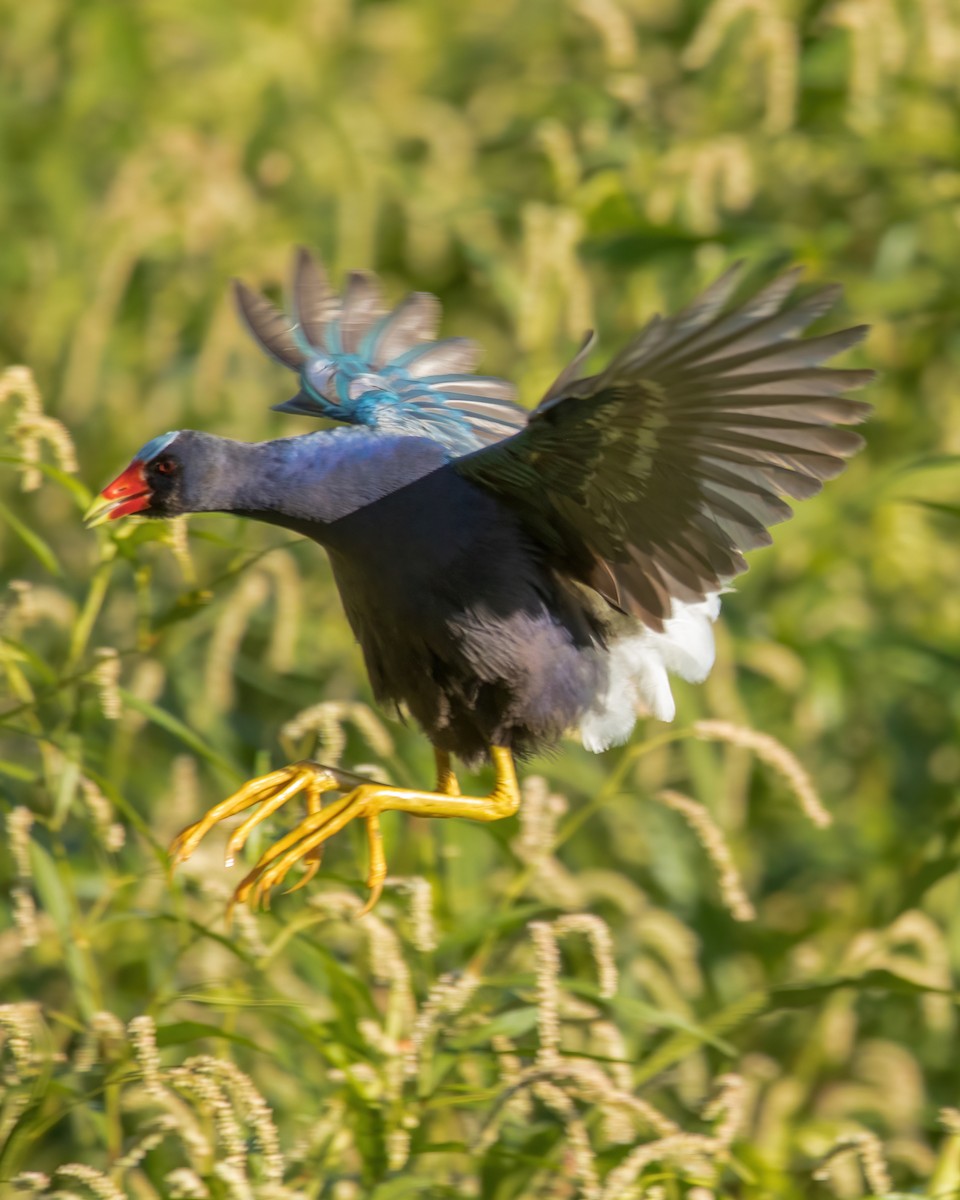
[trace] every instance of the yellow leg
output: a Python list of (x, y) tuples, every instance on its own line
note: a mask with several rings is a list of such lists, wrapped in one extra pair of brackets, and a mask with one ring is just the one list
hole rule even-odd
[[(437, 751), (438, 790), (433, 792), (385, 785), (314, 763), (299, 763), (248, 783), (230, 798), (213, 808), (203, 819), (181, 833), (170, 848), (175, 863), (186, 860), (213, 825), (261, 801), (264, 807), (235, 831), (228, 846), (236, 853), (257, 823), (302, 790), (307, 792), (308, 815), (298, 826), (266, 851), (237, 888), (232, 903), (267, 904), (270, 891), (281, 883), (295, 864), (305, 861), (309, 871), (298, 887), (314, 876), (323, 844), (355, 818), (364, 819), (369, 845), (368, 885), (371, 894), (360, 914), (369, 911), (381, 893), (387, 870), (379, 822), (380, 813), (399, 810), (416, 816), (462, 817), (489, 822), (515, 814), (521, 799), (511, 753), (503, 747), (490, 748), (496, 774), (494, 789), (484, 797), (461, 796), (448, 756)], [(320, 798), (327, 790), (346, 793), (323, 808)]]
[(434, 748), (434, 752), (436, 767), (436, 782), (434, 791), (447, 796), (459, 796), (461, 793), (458, 780), (452, 766), (450, 753)]

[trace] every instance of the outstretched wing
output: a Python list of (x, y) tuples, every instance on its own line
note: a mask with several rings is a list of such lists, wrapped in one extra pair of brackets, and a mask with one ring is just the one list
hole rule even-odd
[(747, 568), (742, 552), (769, 543), (768, 526), (792, 515), (784, 497), (799, 499), (814, 495), (863, 444), (859, 434), (838, 427), (864, 421), (871, 407), (843, 395), (873, 378), (870, 371), (823, 368), (820, 364), (863, 339), (866, 326), (801, 340), (796, 336), (834, 305), (840, 288), (828, 287), (785, 309), (800, 272), (792, 269), (737, 307), (727, 308), (740, 271), (735, 266), (675, 318), (655, 319), (597, 376), (577, 378), (589, 342), (532, 413), (528, 427), (507, 440), (457, 460), (455, 470), (496, 493), (519, 512), (526, 528), (563, 568), (598, 591), (613, 604), (659, 630), (674, 601), (697, 602)]
[(383, 304), (378, 280), (370, 273), (351, 272), (342, 297), (332, 291), (323, 268), (301, 247), (295, 257), (289, 318), (264, 297), (237, 280), (234, 287), (238, 309), (251, 334), (266, 352), (300, 376), (300, 391), (290, 400), (275, 407), (280, 411), (336, 419), (389, 432), (431, 437), (446, 444), (454, 453), (465, 453), (509, 436), (526, 424), (528, 412), (513, 402), (514, 387), (501, 379), (473, 375), (480, 354), (476, 343), (464, 338), (435, 339), (440, 316), (440, 303), (429, 293), (411, 293), (390, 313)]

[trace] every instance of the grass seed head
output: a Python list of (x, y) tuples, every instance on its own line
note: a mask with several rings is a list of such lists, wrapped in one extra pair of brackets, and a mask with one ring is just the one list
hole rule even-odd
[(22, 491), (35, 491), (42, 485), (43, 474), (38, 465), (41, 460), (41, 444), (48, 444), (58, 465), (64, 472), (75, 473), (78, 468), (76, 452), (71, 436), (62, 422), (44, 413), (40, 393), (31, 369), (24, 366), (13, 366), (6, 369), (0, 377), (0, 404), (15, 396), (20, 402), (19, 410), (9, 430), (11, 438), (18, 447), (21, 459)]
[(693, 830), (717, 872), (720, 893), (725, 905), (735, 919), (739, 921), (749, 921), (755, 918), (755, 910), (745, 891), (739, 872), (734, 862), (732, 852), (721, 831), (706, 808), (690, 798), (672, 790), (666, 789), (657, 794), (657, 800), (665, 806), (679, 813)]
[(34, 1002), (27, 1001), (0, 1005), (0, 1051), (9, 1051), (9, 1062), (3, 1073), (3, 1082), (15, 1085), (35, 1078), (43, 1067), (43, 1056), (39, 1050), (38, 1043), (42, 1026), (40, 1005)]
[(834, 1164), (849, 1154), (854, 1155), (859, 1163), (871, 1195), (884, 1196), (892, 1190), (892, 1182), (883, 1146), (877, 1135), (865, 1129), (841, 1135), (825, 1157), (820, 1166), (814, 1173), (814, 1178), (819, 1181), (830, 1181)]
[(73, 1179), (84, 1184), (98, 1200), (125, 1200), (124, 1195), (112, 1180), (106, 1175), (87, 1165), (76, 1163), (71, 1163), (56, 1167), (55, 1176)]
[(18, 936), (21, 948), (27, 949), (38, 945), (41, 936), (36, 903), (30, 890), (22, 884), (17, 883), (11, 889), (13, 923)]
[(200, 1176), (191, 1168), (181, 1167), (168, 1172), (164, 1179), (170, 1200), (208, 1200), (209, 1191)]
[(561, 1119), (565, 1128), (567, 1153), (566, 1160), (579, 1184), (579, 1193), (583, 1200), (600, 1200), (601, 1189), (597, 1172), (595, 1156), (586, 1126), (570, 1096), (553, 1082), (542, 1080), (533, 1086), (534, 1095)]
[(558, 983), (561, 967), (560, 953), (552, 924), (536, 920), (528, 926), (535, 947), (536, 975), (537, 1021), (539, 1036), (538, 1065), (549, 1068), (556, 1064), (561, 1033), (560, 1025)]
[(389, 758), (393, 752), (393, 742), (384, 725), (368, 706), (359, 702), (345, 701), (324, 701), (300, 711), (283, 725), (279, 735), (282, 743), (290, 749), (291, 757), (298, 753), (292, 748), (309, 733), (315, 734), (319, 742), (314, 756), (330, 765), (339, 765), (347, 743), (346, 724), (353, 724), (363, 736), (374, 753), (382, 758)]
[(156, 1040), (156, 1023), (150, 1015), (140, 1015), (132, 1019), (128, 1026), (128, 1033), (148, 1094), (161, 1099), (164, 1091), (161, 1079), (161, 1063)]
[(817, 828), (828, 828), (834, 819), (825, 808), (808, 774), (794, 754), (773, 736), (730, 722), (719, 720), (702, 720), (695, 723), (694, 728), (695, 735), (701, 740), (720, 741), (752, 751), (758, 759), (780, 776), (796, 799), (805, 814)]
[(82, 794), (104, 848), (110, 852), (117, 852), (125, 845), (126, 833), (123, 825), (113, 819), (114, 813), (112, 805), (95, 782), (82, 774), (79, 781)]
[(555, 933), (560, 936), (573, 932), (577, 932), (585, 934), (590, 944), (597, 970), (600, 995), (605, 998), (611, 998), (616, 994), (618, 983), (618, 974), (613, 955), (613, 941), (609, 927), (599, 916), (587, 913), (575, 913), (560, 917), (554, 924)]
[(206, 663), (204, 692), (206, 705), (216, 714), (230, 710), (235, 698), (234, 665), (253, 613), (264, 604), (271, 592), (268, 577), (261, 571), (251, 571), (244, 574), (224, 606), (210, 639)]
[(441, 976), (431, 988), (418, 1012), (411, 1031), (410, 1045), (405, 1062), (406, 1073), (412, 1077), (418, 1074), (426, 1050), (441, 1018), (454, 1016), (463, 1011), (481, 982), (478, 976), (469, 971), (461, 974), (449, 973)]
[(433, 903), (433, 888), (429, 881), (421, 876), (389, 876), (385, 881), (385, 886), (410, 895), (410, 929), (414, 947), (423, 953), (429, 953), (437, 949), (437, 942)]
[(24, 1171), (15, 1176), (10, 1182), (16, 1196), (29, 1197), (45, 1191), (49, 1188), (51, 1181), (49, 1176), (41, 1172), (33, 1171)]
[(96, 665), (94, 669), (94, 675), (103, 714), (108, 720), (117, 720), (122, 716), (123, 706), (119, 689), (120, 673), (120, 662), (117, 650), (111, 647), (100, 647), (95, 650)]
[(387, 1135), (387, 1154), (389, 1168), (394, 1171), (401, 1171), (409, 1159), (411, 1140), (409, 1130), (398, 1128), (390, 1131)]
[(32, 876), (29, 847), (30, 841), (30, 831), (34, 822), (34, 813), (24, 806), (17, 806), (10, 810), (6, 816), (8, 843), (18, 877), (21, 881), (29, 881)]
[(79, 1074), (86, 1074), (99, 1062), (108, 1063), (117, 1057), (127, 1042), (127, 1031), (122, 1022), (115, 1014), (107, 1011), (100, 1011), (93, 1014), (74, 1058), (74, 1069)]

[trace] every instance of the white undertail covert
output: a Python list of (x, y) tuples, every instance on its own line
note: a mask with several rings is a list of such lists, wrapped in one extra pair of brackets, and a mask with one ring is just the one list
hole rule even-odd
[(661, 633), (637, 624), (637, 632), (613, 641), (604, 652), (608, 674), (607, 686), (580, 723), (581, 740), (587, 749), (597, 752), (628, 741), (638, 716), (649, 715), (667, 723), (675, 717), (675, 704), (668, 677), (672, 673), (690, 682), (702, 682), (712, 669), (715, 655), (713, 624), (720, 613), (720, 595), (712, 592), (701, 602), (686, 604), (674, 600), (671, 617), (666, 620)]

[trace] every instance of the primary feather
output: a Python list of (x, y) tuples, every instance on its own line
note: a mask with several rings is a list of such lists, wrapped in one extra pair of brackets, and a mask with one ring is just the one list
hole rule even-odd
[(237, 280), (234, 288), (239, 312), (252, 335), (266, 352), (300, 376), (300, 392), (290, 400), (276, 406), (279, 411), (333, 419), (389, 433), (429, 437), (461, 455), (510, 435), (526, 423), (528, 413), (513, 402), (514, 388), (501, 379), (473, 375), (480, 354), (476, 343), (464, 338), (435, 339), (440, 316), (439, 302), (429, 293), (411, 293), (390, 313), (384, 306), (377, 277), (365, 272), (350, 272), (342, 299), (332, 290), (322, 268), (305, 248), (296, 253), (291, 291), (291, 317), (287, 317), (268, 300)]
[(814, 494), (863, 443), (858, 434), (835, 426), (862, 422), (870, 408), (842, 394), (872, 378), (868, 371), (826, 369), (819, 364), (862, 339), (865, 326), (801, 340), (795, 337), (833, 305), (839, 290), (827, 287), (789, 309), (782, 308), (798, 277), (789, 271), (735, 309), (724, 310), (738, 275), (734, 268), (677, 317), (653, 320), (600, 374), (583, 378), (567, 369), (534, 412), (527, 427), (509, 439), (459, 460), (456, 470), (502, 497), (565, 570), (651, 629), (661, 632), (678, 604), (700, 604), (747, 567), (743, 552), (771, 541), (767, 528), (792, 513), (783, 497), (800, 498)]

